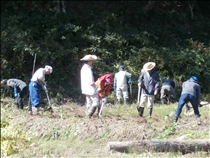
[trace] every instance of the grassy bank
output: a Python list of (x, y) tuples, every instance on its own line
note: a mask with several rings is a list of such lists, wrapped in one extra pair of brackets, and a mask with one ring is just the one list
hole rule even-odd
[(145, 107), (144, 116), (144, 120), (138, 117), (135, 103), (130, 106), (110, 105), (104, 107), (103, 112), (103, 117), (99, 118), (95, 116), (91, 119), (85, 116), (85, 107), (71, 102), (61, 106), (55, 105), (53, 116), (51, 116), (49, 112), (44, 112), (39, 115), (29, 116), (25, 108), (23, 111), (18, 111), (15, 107), (12, 100), (7, 98), (1, 100), (1, 156), (20, 157), (82, 157), (166, 157), (208, 157), (209, 155), (204, 152), (197, 152), (184, 155), (180, 153), (154, 153), (147, 151), (141, 153), (133, 152), (128, 154), (115, 152), (108, 152), (106, 149), (107, 142), (112, 141), (164, 140), (185, 139), (183, 140), (206, 139), (210, 139), (210, 130), (209, 119), (210, 115), (208, 106), (204, 106), (199, 108), (201, 115), (201, 119), (198, 119), (193, 115), (188, 116), (184, 114), (184, 108), (183, 110), (177, 124), (173, 123), (173, 116), (177, 107), (177, 103), (166, 106), (155, 104), (152, 118), (147, 117), (147, 110)]

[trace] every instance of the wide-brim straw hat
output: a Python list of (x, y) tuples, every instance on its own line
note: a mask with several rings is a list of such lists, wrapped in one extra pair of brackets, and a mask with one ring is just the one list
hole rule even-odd
[(81, 59), (79, 60), (86, 61), (93, 61), (97, 59), (97, 56), (95, 55), (86, 55)]
[(148, 71), (153, 69), (156, 65), (156, 63), (154, 62), (148, 62), (144, 64), (143, 69)]

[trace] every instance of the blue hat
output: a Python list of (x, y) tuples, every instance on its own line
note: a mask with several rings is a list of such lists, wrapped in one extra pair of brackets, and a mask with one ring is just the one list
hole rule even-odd
[(124, 66), (120, 66), (119, 69), (120, 70), (124, 70)]
[(190, 80), (192, 80), (198, 82), (198, 78), (195, 76), (191, 76)]

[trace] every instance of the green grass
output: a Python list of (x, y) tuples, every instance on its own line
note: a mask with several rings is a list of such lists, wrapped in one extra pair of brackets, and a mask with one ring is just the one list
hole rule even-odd
[[(194, 116), (185, 116), (183, 110), (177, 124), (173, 122), (173, 117), (177, 107), (177, 103), (167, 106), (163, 106), (159, 104), (154, 105), (152, 118), (148, 118), (147, 108), (145, 108), (144, 117), (147, 121), (147, 123), (140, 123), (136, 122), (139, 117), (136, 108), (136, 104), (129, 105), (114, 105), (103, 108), (103, 116), (101, 119), (95, 118), (91, 120), (85, 117), (77, 117), (76, 112), (81, 111), (83, 112), (79, 115), (84, 115), (84, 113), (77, 104), (73, 103), (70, 105), (65, 107), (65, 118), (51, 118), (47, 115), (41, 119), (41, 122), (34, 122), (33, 124), (37, 126), (37, 128), (32, 128), (28, 132), (24, 126), (24, 122), (26, 121), (27, 113), (26, 111), (22, 111), (16, 110), (12, 103), (7, 97), (5, 105), (5, 99), (3, 102), (3, 106), (1, 106), (1, 129), (5, 130), (7, 128), (11, 130), (21, 129), (19, 136), (14, 138), (21, 138), (21, 142), (25, 142), (22, 138), (27, 139), (26, 143), (21, 145), (19, 149), (7, 154), (13, 157), (45, 157), (43, 156), (52, 157), (69, 157), (70, 155), (74, 155), (74, 157), (82, 157), (86, 156), (91, 157), (137, 157), (181, 157), (181, 153), (153, 153), (146, 151), (143, 153), (139, 153), (131, 150), (129, 154), (125, 154), (112, 151), (113, 152), (106, 152), (105, 149), (107, 142), (112, 141), (127, 140), (131, 135), (134, 140), (136, 134), (144, 134), (145, 139), (162, 140), (166, 140), (175, 139), (186, 135), (186, 140), (201, 139), (210, 139), (209, 125), (208, 121), (210, 116), (209, 108), (205, 106), (199, 109), (202, 116), (201, 118), (202, 122), (201, 125), (198, 125)], [(190, 156), (196, 157), (197, 156), (206, 158), (207, 157), (206, 153), (201, 152), (197, 152)], [(5, 140), (15, 133), (8, 131)], [(40, 136), (38, 130), (45, 129), (42, 136)], [(13, 119), (18, 117), (17, 116), (22, 117), (19, 122)], [(57, 110), (57, 115), (60, 116), (61, 111)], [(70, 122), (69, 124), (62, 124), (63, 121)], [(55, 121), (61, 122), (55, 126)], [(15, 148), (10, 146), (11, 150)], [(1, 148), (2, 146), (2, 138), (1, 140)], [(19, 143), (17, 139), (15, 143)], [(92, 133), (87, 133), (92, 131)]]

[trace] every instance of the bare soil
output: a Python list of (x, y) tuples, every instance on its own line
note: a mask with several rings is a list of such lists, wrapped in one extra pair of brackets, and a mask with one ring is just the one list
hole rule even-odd
[[(168, 125), (172, 121), (172, 117), (165, 121), (161, 118), (154, 112), (152, 118), (147, 118), (147, 109), (145, 112), (143, 117), (138, 116), (137, 112), (131, 117), (122, 113), (121, 114), (109, 115), (109, 113), (114, 107), (105, 106), (103, 110), (104, 113), (101, 118), (98, 117), (96, 111), (92, 118), (88, 118), (85, 113), (85, 106), (73, 105), (69, 103), (61, 106), (53, 106), (54, 111), (51, 116), (50, 112), (42, 112), (38, 115), (31, 115), (27, 113), (14, 115), (12, 121), (14, 123), (18, 123), (22, 122), (23, 128), (30, 132), (36, 132), (38, 137), (46, 138), (63, 141), (69, 139), (64, 139), (62, 131), (72, 130), (75, 136), (75, 141), (84, 141), (91, 138), (97, 148), (91, 149), (86, 153), (78, 153), (78, 149), (67, 150), (59, 156), (64, 157), (68, 157), (93, 156), (93, 155), (101, 157), (102, 156), (106, 156), (108, 157), (113, 156), (118, 157), (125, 156), (125, 153), (114, 153), (106, 151), (106, 145), (108, 141), (134, 141), (158, 139), (156, 137), (164, 126)], [(210, 118), (201, 116), (201, 118), (195, 118), (193, 115), (180, 118), (179, 122), (176, 126), (176, 131), (180, 133), (189, 128), (194, 128), (198, 132), (208, 132), (210, 128), (209, 119)], [(157, 157), (162, 156), (160, 157), (167, 156), (167, 152), (165, 155), (161, 155), (161, 153), (157, 153)], [(184, 156), (188, 157), (195, 156), (194, 153), (188, 154)], [(185, 138), (177, 138), (180, 139), (187, 139)]]

